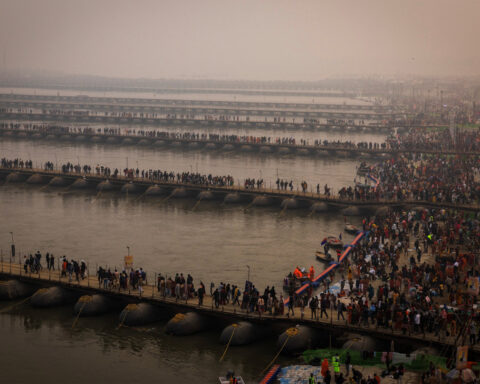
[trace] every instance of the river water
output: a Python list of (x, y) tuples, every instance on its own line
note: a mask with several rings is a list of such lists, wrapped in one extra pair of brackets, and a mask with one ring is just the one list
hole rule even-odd
[[(230, 368), (242, 376), (248, 384), (260, 381), (259, 374), (275, 355), (276, 347), (274, 339), (267, 339), (248, 346), (230, 348), (223, 362), (218, 361), (225, 347), (218, 342), (219, 331), (214, 330), (186, 337), (177, 337), (165, 335), (163, 331), (164, 323), (159, 323), (152, 327), (116, 329), (118, 322), (118, 315), (111, 314), (95, 318), (81, 318), (72, 331), (73, 314), (70, 307), (65, 307), (45, 310), (33, 309), (26, 305), (7, 313), (0, 313), (0, 332), (2, 343), (0, 351), (0, 364), (2, 368), (2, 383), (59, 383), (63, 382), (76, 383), (218, 383), (218, 377), (224, 375)], [(290, 363), (294, 359), (281, 356), (278, 362), (286, 364)], [(0, 303), (0, 310), (7, 307), (5, 303)]]
[[(144, 268), (151, 277), (154, 273), (173, 274), (177, 272), (191, 273), (197, 285), (201, 279), (208, 287), (212, 280), (216, 285), (221, 281), (243, 285), (250, 265), (251, 280), (261, 289), (273, 283), (279, 293), (283, 277), (297, 266), (324, 268), (314, 258), (314, 253), (325, 235), (340, 235), (344, 225), (344, 217), (330, 213), (310, 215), (308, 211), (287, 211), (281, 214), (278, 208), (252, 208), (245, 211), (245, 206), (224, 206), (217, 202), (201, 202), (194, 211), (195, 201), (190, 199), (151, 199), (81, 192), (26, 185), (2, 185), (0, 189), (0, 245), (5, 256), (13, 233), (19, 254), (50, 251), (53, 255), (86, 260), (92, 273), (97, 265), (120, 268), (129, 245), (136, 266)], [(275, 337), (249, 346), (232, 348), (223, 363), (217, 362), (224, 349), (218, 342), (221, 328), (194, 336), (179, 338), (163, 335), (163, 323), (140, 329), (116, 329), (118, 314), (80, 320), (76, 330), (70, 330), (73, 319), (71, 307), (36, 311), (25, 304), (12, 312), (0, 313), (0, 323), (2, 378), (7, 382), (52, 381), (89, 382), (112, 382), (213, 383), (229, 368), (233, 368), (250, 383), (258, 379), (258, 374), (276, 353)], [(343, 159), (318, 159), (290, 156), (284, 157), (253, 154), (156, 149), (42, 141), (35, 142), (0, 138), (0, 157), (32, 159), (37, 167), (49, 160), (59, 165), (68, 161), (94, 165), (99, 164), (122, 169), (126, 166), (178, 171), (195, 171), (220, 175), (229, 174), (239, 181), (247, 177), (264, 178), (266, 186), (273, 185), (277, 177), (295, 181), (306, 180), (310, 186), (327, 183), (335, 190), (344, 185), (352, 185), (359, 160)], [(374, 141), (379, 137), (365, 136), (365, 141)], [(285, 363), (293, 361), (282, 357), (280, 361)], [(347, 243), (351, 237), (344, 234)]]

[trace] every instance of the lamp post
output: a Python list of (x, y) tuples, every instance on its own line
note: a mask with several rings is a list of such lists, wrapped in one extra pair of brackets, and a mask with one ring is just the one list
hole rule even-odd
[(251, 282), (250, 281), (250, 267), (251, 266), (247, 265), (248, 273), (247, 277), (247, 281)]
[(11, 258), (14, 258), (15, 256), (15, 246), (14, 241), (13, 232), (10, 232), (12, 240), (11, 249)]

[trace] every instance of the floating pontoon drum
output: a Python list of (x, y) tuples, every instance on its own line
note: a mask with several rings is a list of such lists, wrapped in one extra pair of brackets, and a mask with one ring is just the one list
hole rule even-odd
[(227, 344), (230, 340), (230, 345), (234, 346), (237, 345), (245, 345), (250, 344), (262, 338), (267, 334), (265, 328), (259, 325), (244, 321), (240, 321), (240, 322), (232, 324), (226, 327), (222, 332), (220, 336), (220, 343)]
[(178, 313), (167, 323), (165, 331), (167, 334), (171, 334), (177, 336), (189, 335), (200, 332), (207, 329), (209, 323), (208, 319), (201, 315), (195, 312), (189, 312), (185, 314)]
[(29, 284), (16, 280), (9, 280), (5, 281), (3, 279), (0, 283), (0, 300), (12, 300), (21, 298), (26, 297), (30, 295), (35, 291), (35, 287)]
[(43, 288), (36, 291), (33, 295), (30, 300), (31, 305), (35, 307), (52, 307), (64, 305), (69, 303), (73, 303), (78, 298), (79, 294), (73, 292), (58, 286), (53, 286), (55, 287)]
[(139, 326), (148, 324), (156, 322), (161, 320), (164, 316), (164, 314), (159, 307), (148, 303), (140, 303), (138, 304), (129, 304), (124, 308), (120, 314), (119, 318), (121, 323), (127, 326)]

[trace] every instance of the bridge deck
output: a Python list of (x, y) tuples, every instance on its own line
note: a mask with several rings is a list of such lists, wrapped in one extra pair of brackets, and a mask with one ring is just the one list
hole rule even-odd
[(73, 172), (66, 173), (54, 170), (48, 171), (41, 169), (10, 168), (0, 167), (0, 174), (8, 174), (14, 172), (20, 173), (26, 177), (36, 174), (38, 174), (52, 178), (57, 176), (69, 179), (72, 181), (85, 177), (87, 181), (91, 181), (97, 183), (108, 180), (112, 183), (120, 186), (127, 183), (132, 182), (141, 186), (146, 187), (156, 185), (170, 189), (181, 188), (197, 191), (208, 191), (225, 195), (231, 193), (236, 193), (244, 195), (260, 196), (264, 196), (282, 200), (291, 198), (306, 201), (311, 203), (318, 202), (323, 202), (333, 207), (340, 207), (355, 206), (367, 208), (378, 206), (402, 207), (407, 206), (416, 206), (431, 207), (441, 209), (453, 209), (476, 212), (480, 211), (480, 205), (476, 203), (472, 204), (462, 204), (443, 202), (439, 202), (416, 200), (390, 200), (384, 199), (366, 200), (344, 199), (334, 196), (328, 196), (320, 193), (294, 190), (284, 190), (268, 188), (246, 188), (238, 185), (228, 186), (197, 184), (171, 181), (155, 180), (147, 178), (131, 178), (118, 175), (116, 178), (111, 176), (107, 177), (102, 175), (77, 173)]
[(17, 94), (0, 94), (0, 102), (37, 103), (66, 103), (75, 105), (84, 104), (99, 104), (117, 106), (144, 106), (148, 107), (169, 106), (180, 106), (225, 107), (237, 109), (250, 108), (256, 109), (293, 110), (303, 109), (307, 111), (318, 110), (342, 110), (353, 111), (358, 110), (365, 111), (390, 113), (393, 111), (398, 112), (398, 107), (384, 105), (325, 103), (298, 103), (276, 102), (232, 101), (208, 100), (180, 99), (156, 98), (131, 98), (109, 97), (69, 96), (53, 96), (39, 95)]
[[(202, 125), (219, 127), (269, 129), (285, 128), (294, 129), (310, 129), (314, 130), (347, 128), (347, 125), (337, 125), (328, 123), (316, 122), (304, 122), (302, 118), (295, 121), (280, 121), (279, 117), (277, 121), (273, 120), (274, 116), (269, 117), (265, 122), (261, 116), (258, 120), (253, 119), (247, 120), (244, 118), (238, 120), (216, 119), (206, 119), (202, 116), (188, 117), (188, 115), (175, 117), (174, 115), (168, 116), (164, 114), (157, 115), (154, 117), (145, 115), (126, 113), (121, 115), (89, 114), (73, 113), (79, 111), (62, 111), (65, 113), (39, 113), (28, 110), (18, 112), (16, 109), (8, 109), (0, 108), (0, 119), (22, 121), (47, 121), (81, 123), (105, 123), (126, 124), (169, 125), (175, 124), (188, 126), (195, 125)], [(381, 124), (355, 124), (354, 129), (366, 129), (374, 131), (387, 132), (394, 130), (392, 126)]]
[[(90, 294), (103, 294), (133, 302), (144, 301), (170, 307), (175, 310), (182, 311), (194, 310), (210, 316), (215, 316), (229, 319), (233, 322), (240, 320), (247, 320), (265, 323), (288, 323), (292, 325), (301, 324), (333, 331), (359, 333), (390, 340), (392, 339), (417, 342), (418, 343), (451, 346), (455, 345), (455, 337), (437, 336), (430, 334), (414, 333), (410, 331), (405, 334), (401, 331), (372, 325), (364, 326), (350, 324), (345, 320), (338, 320), (335, 311), (330, 311), (328, 319), (319, 318), (315, 320), (310, 319), (310, 311), (305, 311), (305, 316), (301, 316), (300, 308), (295, 308), (295, 314), (288, 317), (284, 315), (275, 316), (265, 312), (260, 316), (258, 312), (250, 313), (236, 305), (229, 304), (216, 308), (210, 295), (206, 295), (202, 306), (198, 306), (198, 299), (178, 300), (172, 297), (165, 297), (158, 292), (156, 286), (149, 284), (143, 285), (143, 294), (136, 290), (123, 290), (119, 288), (104, 289), (95, 276), (90, 276), (78, 282), (73, 279), (70, 283), (68, 277), (61, 277), (58, 268), (53, 271), (44, 269), (37, 273), (25, 273), (21, 264), (1, 260), (0, 265), (0, 274), (5, 278), (19, 279), (26, 282), (36, 283), (45, 286), (61, 286), (68, 289), (80, 290)], [(480, 346), (474, 345), (474, 350), (480, 353)], [(152, 278), (156, 281), (156, 274)]]
[(110, 138), (118, 140), (118, 145), (125, 139), (131, 139), (137, 142), (141, 140), (147, 140), (150, 144), (154, 145), (156, 141), (162, 141), (167, 144), (178, 143), (186, 145), (193, 143), (200, 145), (214, 144), (216, 146), (233, 145), (235, 149), (244, 146), (249, 146), (258, 149), (269, 148), (273, 151), (283, 148), (291, 150), (294, 152), (305, 150), (314, 154), (318, 151), (326, 152), (334, 156), (340, 152), (352, 154), (362, 154), (379, 155), (383, 154), (392, 155), (408, 153), (438, 154), (445, 155), (453, 155), (480, 156), (480, 151), (465, 151), (453, 149), (446, 150), (428, 149), (397, 149), (388, 147), (382, 148), (365, 148), (353, 146), (332, 144), (332, 143), (326, 145), (277, 143), (272, 141), (276, 138), (272, 138), (271, 142), (236, 141), (204, 139), (182, 138), (163, 136), (136, 135), (123, 132), (119, 134), (102, 133), (62, 132), (35, 130), (0, 128), (0, 134), (3, 134), (20, 138), (27, 138), (37, 134), (44, 136), (51, 135), (59, 138), (71, 137), (73, 141), (77, 137), (91, 138), (96, 137), (106, 140)]

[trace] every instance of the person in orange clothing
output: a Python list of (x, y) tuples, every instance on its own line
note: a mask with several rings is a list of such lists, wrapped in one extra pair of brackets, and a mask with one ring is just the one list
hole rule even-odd
[(312, 282), (314, 279), (315, 273), (314, 268), (312, 265), (309, 270), (309, 277)]
[(299, 268), (298, 266), (297, 266), (294, 272), (294, 276), (297, 278), (301, 278), (302, 277), (302, 273)]

